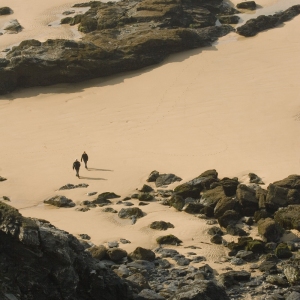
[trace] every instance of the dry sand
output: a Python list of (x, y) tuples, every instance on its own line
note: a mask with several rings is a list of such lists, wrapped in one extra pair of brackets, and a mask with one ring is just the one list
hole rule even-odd
[[(178, 248), (185, 255), (189, 250), (206, 257), (211, 265), (225, 253), (224, 247), (207, 244), (209, 237), (206, 233), (207, 224), (194, 216), (154, 203), (142, 208), (147, 215), (132, 225), (130, 220), (121, 220), (115, 214), (103, 213), (101, 208), (96, 208), (84, 213), (71, 208), (59, 209), (42, 204), (45, 198), (62, 193), (78, 203), (88, 199), (87, 192), (114, 192), (125, 198), (143, 185), (149, 173), (155, 169), (162, 173), (174, 173), (186, 181), (209, 169), (217, 169), (220, 178), (237, 176), (242, 182), (247, 182), (249, 172), (257, 173), (266, 184), (293, 174), (299, 174), (300, 164), (300, 89), (299, 85), (300, 71), (300, 16), (280, 27), (261, 33), (252, 38), (242, 38), (233, 33), (223, 38), (212, 47), (190, 51), (171, 56), (163, 64), (138, 71), (72, 85), (62, 85), (25, 89), (0, 97), (0, 175), (9, 179), (1, 184), (1, 195), (9, 196), (14, 207), (18, 208), (23, 215), (47, 219), (56, 226), (73, 234), (86, 233), (90, 235), (93, 243), (98, 244), (122, 238), (130, 239), (131, 243), (121, 247), (129, 251), (139, 246), (155, 248), (155, 238), (163, 233), (149, 229), (151, 221), (165, 220), (174, 224), (176, 228), (167, 230), (182, 240), (184, 245)], [(80, 34), (66, 26), (48, 26), (49, 23), (57, 21), (60, 14), (76, 2), (57, 0), (48, 1), (41, 6), (36, 0), (26, 1), (20, 0), (10, 1), (0, 0), (0, 6), (10, 6), (14, 11), (13, 15), (0, 18), (0, 28), (10, 19), (18, 19), (25, 29), (19, 34), (0, 36), (1, 50), (28, 38), (44, 40), (48, 38), (79, 38)], [(84, 150), (90, 155), (89, 170), (81, 169), (81, 179), (77, 179), (72, 168), (73, 161), (81, 156)], [(259, 2), (266, 13), (286, 8), (300, 1), (278, 2), (272, 0)], [(89, 188), (58, 192), (58, 188), (67, 183), (89, 183)], [(194, 250), (183, 248), (191, 245), (202, 248)], [(118, 211), (122, 205), (113, 205)]]

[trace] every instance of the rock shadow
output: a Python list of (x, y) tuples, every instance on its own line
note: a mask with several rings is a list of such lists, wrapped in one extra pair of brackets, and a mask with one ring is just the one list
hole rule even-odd
[(89, 168), (86, 170), (91, 171), (108, 171), (113, 172), (113, 170), (107, 169), (93, 168)]
[(79, 179), (94, 180), (108, 180), (104, 178), (89, 177), (84, 176), (80, 176)]

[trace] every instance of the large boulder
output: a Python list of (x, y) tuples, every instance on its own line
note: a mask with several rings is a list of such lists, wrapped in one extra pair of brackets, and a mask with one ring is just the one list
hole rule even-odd
[(115, 262), (119, 262), (120, 261), (124, 258), (127, 257), (127, 253), (126, 250), (116, 247), (112, 248), (109, 248), (106, 253), (107, 257), (111, 260)]
[(181, 181), (182, 179), (174, 174), (160, 174), (156, 179), (155, 183), (156, 187), (160, 187), (168, 185), (178, 181)]
[(241, 271), (230, 271), (223, 273), (218, 276), (218, 282), (223, 286), (226, 288), (228, 288), (236, 284), (238, 285), (240, 281), (241, 282), (247, 281), (249, 280), (251, 275), (250, 273), (243, 270)]
[(252, 187), (244, 185), (245, 184), (240, 184), (237, 189), (236, 193), (236, 197), (238, 200), (241, 206), (242, 214), (248, 216), (253, 216), (254, 212), (258, 210), (258, 200), (256, 197), (256, 191)]
[(224, 177), (224, 178), (220, 180), (219, 184), (223, 187), (224, 192), (227, 197), (230, 197), (235, 196), (237, 188), (237, 187), (239, 184), (238, 178), (235, 178), (237, 177), (231, 179), (231, 178)]
[(218, 222), (220, 226), (225, 228), (229, 225), (235, 225), (241, 219), (241, 215), (237, 212), (233, 210), (227, 210), (223, 215), (218, 218)]
[(91, 247), (86, 250), (89, 251), (91, 253), (92, 257), (97, 258), (95, 259), (101, 260), (105, 258), (103, 257), (105, 257), (107, 253), (107, 248), (103, 245), (101, 245), (97, 246), (95, 245)]
[(169, 201), (169, 205), (173, 207), (177, 210), (181, 211), (185, 204), (185, 201), (183, 197), (179, 195), (175, 194), (173, 195), (172, 196)]
[(275, 250), (275, 255), (280, 259), (286, 259), (292, 257), (293, 255), (287, 244), (283, 243), (279, 243), (281, 244), (278, 244)]
[(134, 217), (136, 218), (140, 218), (144, 216), (144, 215), (141, 209), (137, 207), (132, 207), (128, 208), (123, 208), (119, 211), (118, 215), (120, 218), (124, 218), (126, 219)]
[(227, 197), (223, 197), (225, 198), (220, 199), (215, 207), (214, 212), (215, 217), (218, 218), (222, 216), (227, 210), (234, 210), (238, 212), (240, 211), (240, 205), (237, 199), (235, 198)]
[(159, 236), (156, 240), (157, 243), (161, 245), (161, 244), (178, 245), (182, 243), (182, 241), (175, 236), (170, 234), (170, 235), (163, 236)]
[(208, 206), (213, 208), (217, 205), (218, 201), (225, 197), (225, 192), (224, 194), (223, 186), (218, 186), (213, 189), (209, 190), (208, 190), (202, 193), (200, 203), (204, 205), (204, 206)]
[(126, 283), (122, 280), (108, 268), (99, 264), (99, 261), (93, 258), (90, 254), (73, 235), (61, 230), (44, 220), (25, 218), (15, 209), (3, 203), (0, 203), (0, 265), (6, 270), (5, 275), (5, 279), (0, 281), (0, 299), (8, 299), (4, 294), (8, 295), (9, 299), (54, 299), (72, 299), (77, 300), (100, 299), (109, 299), (113, 300), (124, 299), (132, 299), (132, 295)]
[(296, 229), (300, 232), (300, 205), (289, 205), (288, 207), (282, 208), (277, 211), (274, 216), (274, 220), (282, 226), (283, 228), (288, 229)]
[(262, 237), (264, 239), (268, 242), (278, 242), (280, 238), (284, 232), (284, 229), (276, 222), (272, 219), (270, 218), (266, 218), (268, 219), (262, 219), (258, 221), (258, 232)]
[(275, 182), (273, 184), (280, 187), (291, 189), (295, 189), (299, 191), (300, 191), (300, 175), (290, 175), (286, 178)]
[(59, 195), (55, 196), (45, 200), (44, 201), (45, 204), (48, 204), (59, 207), (74, 207), (75, 205), (75, 203), (70, 199), (62, 195)]
[(141, 247), (137, 247), (134, 251), (129, 254), (128, 257), (129, 257), (133, 260), (139, 260), (154, 261), (155, 259), (155, 254), (152, 250), (143, 248)]
[(188, 203), (182, 208), (184, 209), (181, 209), (187, 213), (193, 214), (197, 214), (201, 213), (201, 212), (204, 207), (201, 203)]
[(269, 211), (275, 211), (280, 207), (285, 207), (291, 204), (300, 204), (300, 194), (298, 190), (296, 189), (291, 189), (272, 184), (271, 183), (268, 187), (268, 191), (266, 199), (266, 206)]
[(155, 221), (151, 223), (150, 226), (151, 229), (162, 230), (167, 230), (169, 228), (174, 228), (174, 225), (169, 222), (161, 221)]
[(238, 3), (236, 6), (237, 8), (242, 9), (254, 10), (256, 9), (256, 5), (255, 1), (246, 1), (244, 2)]

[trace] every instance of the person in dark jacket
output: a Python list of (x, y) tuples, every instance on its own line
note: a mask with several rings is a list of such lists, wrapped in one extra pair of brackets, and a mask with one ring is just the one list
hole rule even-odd
[(85, 151), (84, 151), (81, 157), (81, 162), (84, 161), (85, 165), (85, 167), (87, 170), (87, 166), (88, 156)]
[(81, 165), (81, 163), (76, 159), (74, 163), (73, 164), (73, 171), (75, 168), (76, 172), (76, 176), (79, 178), (80, 178), (79, 174), (79, 170)]

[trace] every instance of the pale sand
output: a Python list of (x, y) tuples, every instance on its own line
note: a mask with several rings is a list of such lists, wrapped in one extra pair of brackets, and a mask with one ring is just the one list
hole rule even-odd
[[(213, 47), (189, 51), (171, 56), (163, 64), (135, 72), (73, 85), (63, 85), (25, 89), (0, 98), (0, 175), (9, 179), (1, 184), (1, 194), (11, 197), (11, 205), (19, 209), (22, 215), (47, 219), (56, 226), (73, 234), (86, 233), (90, 235), (93, 243), (100, 244), (121, 238), (129, 239), (132, 243), (120, 246), (130, 252), (138, 246), (152, 248), (156, 247), (155, 237), (171, 232), (183, 241), (183, 246), (175, 248), (185, 254), (190, 251), (206, 256), (210, 265), (219, 268), (214, 262), (227, 253), (223, 246), (209, 245), (206, 222), (195, 217), (155, 203), (140, 208), (147, 214), (132, 226), (130, 220), (121, 220), (115, 214), (103, 213), (101, 207), (82, 213), (73, 208), (58, 209), (42, 204), (45, 198), (58, 194), (66, 195), (78, 203), (89, 198), (87, 192), (114, 192), (124, 197), (133, 193), (144, 184), (149, 173), (155, 169), (162, 173), (174, 173), (186, 181), (209, 169), (217, 169), (220, 178), (237, 176), (241, 182), (248, 182), (248, 172), (258, 173), (266, 184), (300, 172), (300, 106), (299, 101), (300, 55), (299, 16), (282, 26), (246, 39), (233, 33), (223, 38)], [(57, 19), (57, 15), (70, 8), (74, 2), (55, 0), (40, 6), (36, 0), (28, 1), (15, 0), (14, 4), (1, 0), (0, 6), (8, 5), (15, 11), (14, 15), (0, 18), (0, 23), (16, 17), (25, 28), (20, 34), (0, 36), (1, 48), (8, 47), (30, 37), (42, 40), (56, 37), (73, 38), (76, 34), (66, 26), (53, 28), (47, 25)], [(81, 177), (78, 181), (72, 168), (73, 161), (81, 156), (84, 149), (90, 156), (89, 167), (96, 169), (88, 171), (81, 167)], [(149, 228), (150, 222), (160, 220), (171, 222), (176, 227), (165, 232), (157, 232)], [(67, 183), (80, 183), (89, 183), (89, 188), (58, 192), (58, 188)], [(275, 5), (283, 6), (272, 1), (264, 1), (259, 3), (266, 8)], [(183, 248), (191, 245), (203, 248), (194, 250)], [(122, 205), (113, 205), (119, 211)], [(284, 8), (296, 3), (291, 1)], [(224, 236), (227, 241), (232, 237)]]

